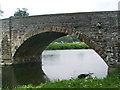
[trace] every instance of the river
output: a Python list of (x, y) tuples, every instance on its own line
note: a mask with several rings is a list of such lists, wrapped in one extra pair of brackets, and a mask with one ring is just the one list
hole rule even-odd
[(106, 77), (107, 73), (107, 69), (108, 67), (101, 57), (93, 50), (91, 49), (85, 50), (87, 49), (83, 50), (83, 49), (81, 50), (53, 50), (49, 51), (51, 50), (45, 51), (43, 53), (43, 59), (42, 57), (43, 67), (42, 65), (43, 70), (50, 80), (54, 80), (61, 79), (59, 80), (66, 79), (75, 78), (79, 75), (84, 73), (86, 74), (90, 73), (94, 73), (93, 76), (93, 77), (102, 78)]
[(1, 68), (0, 70), (2, 70), (2, 87), (6, 88), (7, 87), (12, 87), (21, 85), (25, 85), (30, 84), (37, 85), (44, 82), (49, 79), (50, 81), (59, 80), (57, 79), (61, 80), (73, 78), (76, 78), (79, 74), (83, 74), (83, 73), (87, 74), (89, 73), (93, 73), (92, 77), (102, 78), (106, 77), (107, 73), (108, 66), (106, 64), (103, 60), (94, 50), (90, 49), (80, 49), (76, 50), (45, 50), (42, 54), (42, 67), (40, 66), (41, 64), (39, 63), (33, 63), (18, 65), (2, 67)]

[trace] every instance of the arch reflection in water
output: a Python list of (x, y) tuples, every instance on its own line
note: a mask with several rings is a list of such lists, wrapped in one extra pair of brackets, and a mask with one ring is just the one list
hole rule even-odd
[(16, 86), (25, 85), (31, 84), (33, 85), (37, 85), (41, 83), (43, 83), (47, 80), (46, 76), (43, 71), (40, 65), (41, 65), (41, 64), (37, 62), (38, 63), (21, 64), (23, 65), (19, 64), (21, 65), (8, 66), (2, 67), (2, 72), (3, 70), (2, 77), (2, 83), (3, 81), (2, 86), (3, 88), (7, 88), (7, 87), (11, 88)]

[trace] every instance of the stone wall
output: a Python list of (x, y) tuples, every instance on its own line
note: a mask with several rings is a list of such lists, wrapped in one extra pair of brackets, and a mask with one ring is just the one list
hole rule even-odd
[[(74, 36), (82, 41), (83, 41), (94, 49), (105, 61), (109, 66), (117, 66), (119, 62), (118, 61), (119, 56), (118, 49), (120, 41), (118, 40), (119, 36), (118, 32), (118, 11), (110, 11), (108, 12), (91, 12), (62, 14), (44, 15), (15, 18), (11, 18), (2, 20), (2, 44), (1, 42), (2, 48), (2, 58), (5, 62), (10, 61), (13, 63), (16, 61), (22, 62), (26, 61), (24, 56), (29, 60), (27, 61), (32, 60), (28, 58), (30, 57), (32, 58), (38, 56), (37, 54), (31, 57), (32, 54), (29, 53), (28, 55), (24, 54), (27, 52), (32, 52), (35, 46), (38, 45), (38, 50), (43, 51), (48, 44), (59, 37), (66, 35), (70, 35)], [(21, 57), (18, 61), (14, 59), (19, 57), (18, 56)], [(31, 43), (34, 43), (34, 41), (37, 42), (36, 45)], [(46, 33), (46, 32), (51, 33), (51, 35), (47, 34)], [(43, 41), (47, 41), (46, 43)]]

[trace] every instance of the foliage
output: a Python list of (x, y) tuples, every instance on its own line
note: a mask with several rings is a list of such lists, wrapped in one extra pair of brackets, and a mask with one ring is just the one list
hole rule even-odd
[(54, 41), (54, 42), (65, 43), (71, 43), (76, 42), (80, 42), (79, 39), (76, 38), (69, 35), (62, 37)]
[(119, 80), (118, 71), (120, 69), (117, 69), (105, 78), (101, 79), (95, 78), (90, 77), (86, 79), (79, 79), (79, 78), (67, 80), (61, 80), (63, 81), (58, 80), (53, 82), (49, 82), (42, 84), (38, 86), (34, 86), (30, 85), (26, 86), (27, 85), (17, 88), (14, 89), (20, 89), (25, 88), (23, 89), (32, 88), (120, 88), (120, 84)]
[(26, 8), (21, 8), (23, 9), (17, 8), (17, 11), (14, 13), (14, 17), (27, 16), (29, 16), (29, 13), (28, 13)]
[(89, 49), (90, 47), (84, 43), (52, 43), (48, 45), (46, 49), (47, 50), (57, 50), (70, 49)]
[(4, 12), (1, 10), (0, 11), (0, 15), (1, 17)]

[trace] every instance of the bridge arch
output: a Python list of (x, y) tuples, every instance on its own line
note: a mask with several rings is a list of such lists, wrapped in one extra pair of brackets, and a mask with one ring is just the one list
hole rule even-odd
[(109, 62), (108, 64), (106, 57), (107, 59), (107, 54), (105, 53), (104, 48), (102, 48), (92, 39), (86, 35), (84, 35), (86, 34), (80, 31), (74, 29), (76, 28), (72, 28), (60, 27), (53, 26), (51, 27), (46, 27), (41, 29), (35, 30), (30, 32), (23, 36), (25, 37), (21, 38), (21, 41), (18, 46), (16, 46), (13, 48), (14, 52), (12, 53), (14, 61), (14, 63), (21, 63), (28, 62), (41, 61), (41, 55), (42, 53), (45, 49), (50, 43), (58, 38), (62, 37), (63, 36), (70, 35), (75, 37), (81, 41), (85, 42), (87, 44), (99, 54), (107, 64), (109, 67)]

